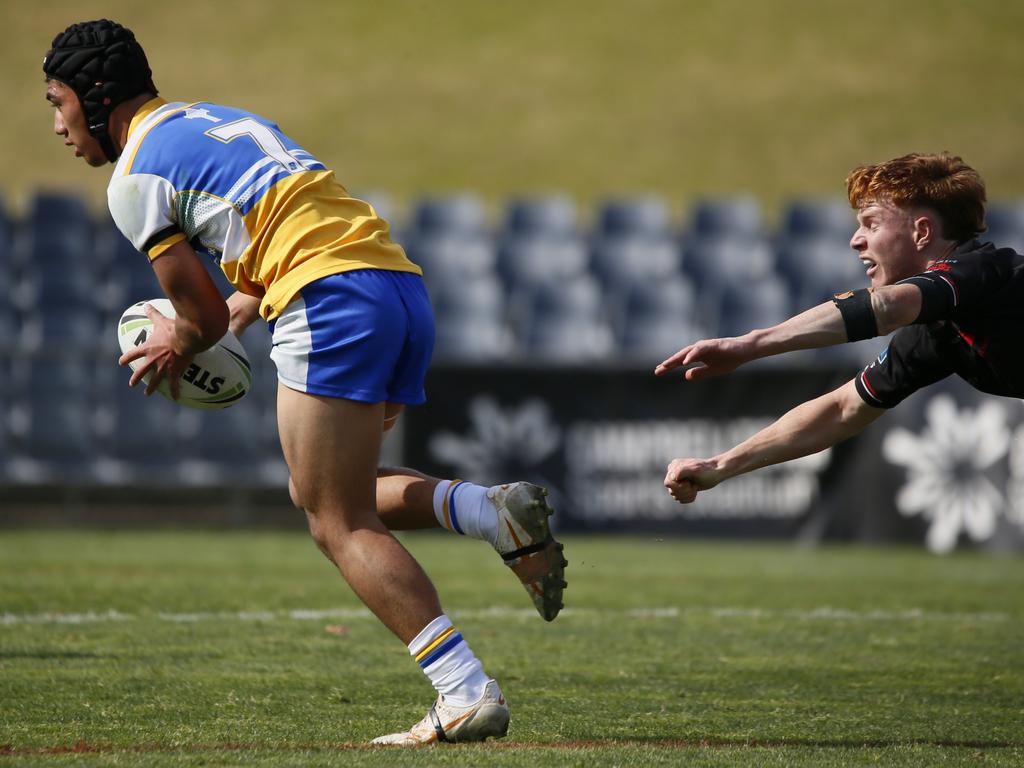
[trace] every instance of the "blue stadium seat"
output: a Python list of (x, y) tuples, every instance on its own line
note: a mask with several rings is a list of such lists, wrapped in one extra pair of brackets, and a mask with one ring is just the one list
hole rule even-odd
[(25, 311), (45, 311), (52, 308), (69, 307), (99, 309), (96, 299), (97, 283), (96, 274), (88, 264), (80, 263), (74, 267), (59, 270), (51, 269), (40, 263), (34, 263), (22, 270), (22, 277), (17, 284), (15, 296), (17, 306)]
[(733, 198), (712, 199), (699, 201), (694, 205), (687, 234), (698, 239), (729, 237), (739, 237), (751, 239), (764, 237), (765, 230), (760, 203), (754, 198), (747, 195)]
[(280, 442), (276, 414), (276, 397), (274, 405), (263, 411), (257, 425), (259, 459), (257, 465), (257, 472), (249, 477), (247, 481), (251, 487), (260, 488), (287, 489), (289, 473)]
[(849, 241), (857, 227), (855, 212), (845, 200), (837, 198), (813, 199), (792, 201), (784, 208), (779, 239), (790, 240), (808, 238), (816, 239), (823, 238), (836, 239)]
[(691, 281), (679, 274), (652, 281), (634, 283), (625, 298), (619, 337), (620, 356), (625, 359), (648, 362), (661, 360), (691, 342), (708, 335), (708, 327), (703, 323), (704, 311)]
[(8, 463), (13, 456), (11, 445), (11, 411), (12, 405), (9, 391), (11, 371), (11, 352), (0, 349), (0, 489), (9, 482)]
[(436, 317), (450, 316), (463, 318), (478, 317), (490, 317), (501, 320), (506, 314), (506, 297), (502, 282), (494, 275), (480, 275), (468, 277), (460, 282), (450, 281), (431, 293), (431, 301)]
[(20, 348), (31, 353), (39, 352), (48, 349), (73, 349), (93, 354), (115, 338), (115, 328), (104, 324), (104, 317), (91, 303), (67, 300), (62, 303), (49, 302), (43, 303), (35, 310), (22, 313), (18, 341)]
[(489, 317), (480, 318), (471, 323), (459, 322), (456, 318), (444, 317), (437, 322), (434, 361), (441, 363), (460, 363), (464, 364), (491, 363), (508, 359), (509, 352), (512, 347), (512, 340), (508, 328), (504, 324)]
[[(96, 244), (91, 219), (81, 219), (88, 215), (78, 199), (61, 196), (40, 196), (35, 199), (26, 242), (28, 257), (21, 265), (20, 278), (13, 291), (20, 317), (19, 346), (32, 353), (57, 344), (93, 352), (102, 342), (104, 307), (100, 297), (110, 294), (109, 285), (104, 277), (103, 254), (94, 250)], [(47, 232), (46, 223), (66, 221), (70, 222), (66, 232), (56, 233)]]
[(159, 395), (145, 396), (142, 385), (132, 388), (128, 387), (129, 368), (117, 366), (115, 353), (98, 375), (97, 407), (98, 421), (98, 451), (92, 466), (93, 477), (102, 485), (133, 487), (176, 486), (179, 481), (177, 466), (179, 455), (179, 418), (182, 408)]
[(96, 295), (96, 303), (100, 309), (101, 332), (104, 337), (114, 338), (118, 320), (125, 309), (138, 301), (158, 298), (164, 295), (151, 264), (146, 256), (135, 249), (132, 245), (108, 218), (96, 227), (96, 246), (101, 255), (100, 262), (107, 265), (105, 277)]
[(255, 487), (280, 488), (286, 487), (288, 474), (281, 449), (276, 418), (278, 382), (276, 368), (270, 356), (272, 341), (267, 324), (259, 320), (245, 331), (241, 339), (251, 363), (253, 372), (253, 388), (245, 398), (254, 422), (255, 436), (254, 451), (256, 455), (254, 466), (258, 468), (248, 481)]
[(833, 237), (809, 237), (782, 241), (777, 252), (778, 271), (787, 280), (796, 299), (797, 309), (807, 308), (828, 299), (835, 293), (867, 286), (868, 282), (864, 267), (859, 260), (856, 252), (850, 247), (848, 239)]
[(447, 284), (443, 290), (433, 292), (431, 297), (435, 312), (436, 333), (435, 360), (447, 362), (482, 362), (503, 359), (510, 353), (512, 340), (506, 320), (506, 302), (502, 284), (495, 276), (483, 276)]
[(0, 243), (0, 302), (13, 306), (16, 298), (14, 294), (17, 286), (20, 282), (17, 270), (10, 254), (10, 250), (4, 248)]
[(258, 483), (260, 478), (261, 448), (261, 403), (248, 395), (229, 408), (206, 411), (182, 408), (179, 418), (181, 432), (179, 474), (184, 484), (197, 487), (214, 486), (247, 487)]
[(9, 405), (14, 392), (14, 383), (13, 379), (14, 371), (14, 359), (19, 353), (11, 346), (0, 346), (0, 413)]
[(747, 195), (731, 198), (701, 200), (694, 205), (688, 229), (684, 232), (683, 241), (685, 254), (684, 267), (698, 282), (703, 290), (718, 291), (725, 285), (759, 279), (774, 272), (774, 254), (766, 232), (760, 206), (757, 200)]
[(94, 248), (93, 225), (90, 215), (80, 197), (70, 194), (40, 193), (33, 197), (27, 219), (21, 230), (18, 247), (19, 279), (11, 297), (22, 311), (40, 311), (64, 304), (79, 309), (94, 302), (102, 268)]
[(94, 269), (94, 282), (93, 301), (99, 310), (106, 316), (115, 314), (119, 316), (124, 307), (133, 302), (125, 301), (124, 289), (123, 270), (129, 267), (128, 259), (140, 261), (148, 268), (148, 259), (133, 248), (107, 216), (94, 226), (94, 256), (92, 260)]
[(987, 208), (986, 215), (987, 231), (979, 237), (984, 241), (990, 241), (997, 246), (1014, 248), (1018, 253), (1024, 253), (1024, 200), (991, 202)]
[(72, 193), (39, 192), (31, 199), (28, 215), (22, 230), (24, 241), (20, 250), (23, 265), (28, 266), (35, 264), (41, 269), (52, 271), (67, 271), (83, 265), (94, 266), (90, 260), (95, 258), (93, 251), (93, 220), (81, 197)]
[(620, 293), (637, 283), (673, 278), (682, 274), (683, 256), (681, 247), (674, 238), (641, 235), (626, 235), (599, 239), (594, 245), (591, 256), (591, 270), (599, 277), (608, 293)]
[(695, 278), (702, 290), (716, 292), (727, 286), (738, 284), (749, 284), (775, 274), (775, 254), (768, 240), (763, 237), (728, 237), (706, 238), (690, 241), (684, 255), (684, 270)]
[(163, 292), (152, 266), (145, 255), (135, 250), (131, 243), (119, 235), (116, 244), (116, 256), (111, 266), (109, 279), (113, 298), (107, 303), (119, 316), (121, 311), (137, 301), (153, 299), (163, 296)]
[(21, 339), (21, 326), (20, 315), (10, 303), (6, 301), (4, 296), (0, 294), (0, 356), (8, 356), (13, 355), (14, 351), (19, 348)]
[(521, 334), (523, 349), (530, 362), (570, 364), (597, 361), (609, 359), (615, 350), (614, 336), (606, 313), (601, 290), (595, 277), (582, 275), (562, 284), (552, 283), (538, 285), (527, 298), (527, 310), (523, 315)]
[(69, 485), (81, 484), (90, 478), (89, 468), (95, 453), (94, 388), (95, 362), (89, 355), (59, 354), (40, 354), (13, 358), (13, 390), (10, 411), (10, 436), (13, 455), (8, 462), (8, 476), (18, 483), (35, 484), (58, 482)]
[(478, 234), (451, 234), (412, 241), (407, 250), (409, 257), (423, 269), (424, 280), (431, 291), (448, 283), (494, 275), (497, 267), (497, 252), (491, 238)]
[(16, 261), (13, 249), (13, 226), (5, 206), (0, 198), (0, 301), (5, 303), (10, 300), (9, 289), (14, 283), (17, 276)]
[(551, 196), (513, 199), (507, 206), (503, 234), (511, 237), (534, 236), (559, 237), (575, 237), (578, 233), (578, 220), (576, 207), (572, 200), (564, 196)]
[(537, 285), (558, 284), (574, 280), (589, 274), (589, 255), (587, 246), (581, 238), (568, 238), (526, 237), (509, 240), (502, 244), (498, 252), (498, 269), (508, 288), (513, 291), (530, 290)]
[(626, 198), (605, 201), (599, 208), (597, 220), (596, 235), (600, 238), (639, 237), (663, 239), (671, 235), (669, 208), (662, 198), (651, 196)]
[(719, 307), (717, 335), (724, 337), (741, 335), (755, 328), (766, 328), (784, 321), (793, 314), (789, 291), (783, 280), (773, 275), (765, 275), (754, 283), (729, 285), (724, 288), (719, 297)]
[(439, 197), (420, 200), (414, 207), (408, 234), (410, 239), (450, 234), (459, 235), (482, 235), (488, 233), (486, 212), (482, 201), (475, 195), (465, 194), (446, 197)]

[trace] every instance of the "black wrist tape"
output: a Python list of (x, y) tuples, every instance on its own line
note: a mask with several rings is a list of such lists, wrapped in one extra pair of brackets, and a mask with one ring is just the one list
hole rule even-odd
[(840, 310), (849, 343), (871, 338), (878, 336), (877, 322), (872, 308), (870, 290), (865, 288), (833, 295), (833, 302)]

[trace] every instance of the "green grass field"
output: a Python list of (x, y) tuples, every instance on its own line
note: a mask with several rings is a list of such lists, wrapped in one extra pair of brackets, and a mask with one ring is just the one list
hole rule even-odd
[(830, 548), (807, 550), (780, 545), (726, 544), (643, 539), (569, 537), (569, 609), (550, 626), (534, 615), (525, 595), (486, 545), (437, 534), (403, 539), (435, 579), (447, 609), (511, 700), (513, 719), (508, 739), (483, 745), (447, 745), (414, 752), (367, 748), (368, 739), (418, 720), (432, 700), (432, 691), (401, 645), (368, 616), (304, 535), (296, 533), (5, 531), (0, 536), (0, 765), (251, 765), (274, 766), (379, 765), (549, 766), (636, 765), (1020, 765), (1024, 757), (1024, 560), (965, 553), (943, 559), (906, 549)]

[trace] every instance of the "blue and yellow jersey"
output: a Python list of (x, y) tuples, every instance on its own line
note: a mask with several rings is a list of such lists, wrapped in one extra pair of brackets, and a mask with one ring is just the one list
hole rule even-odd
[(126, 147), (116, 165), (108, 190), (108, 204), (115, 223), (134, 246), (154, 260), (173, 244), (187, 239), (195, 249), (216, 259), (232, 284), (243, 293), (262, 297), (260, 312), (265, 319), (274, 319), (303, 286), (326, 275), (366, 268), (422, 273), (389, 238), (388, 226), (368, 203), (352, 198), (324, 165), (281, 132), (275, 124), (245, 111), (207, 103), (169, 103), (158, 97), (146, 103), (131, 121)]

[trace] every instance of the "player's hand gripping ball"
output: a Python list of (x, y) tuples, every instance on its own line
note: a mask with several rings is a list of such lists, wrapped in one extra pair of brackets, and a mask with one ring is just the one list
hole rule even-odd
[[(251, 367), (245, 351), (238, 339), (229, 331), (212, 347), (196, 354), (180, 381), (180, 399), (174, 400), (171, 395), (170, 383), (166, 378), (158, 384), (157, 392), (176, 403), (199, 409), (223, 409), (239, 401), (250, 390), (252, 383)], [(166, 317), (174, 318), (176, 314), (170, 301), (162, 298), (135, 303), (125, 310), (118, 323), (117, 333), (121, 351), (125, 353), (146, 341), (154, 325), (144, 312), (144, 305), (149, 304)], [(143, 364), (143, 357), (128, 363), (133, 371)], [(147, 373), (143, 378), (147, 384), (151, 374)]]

